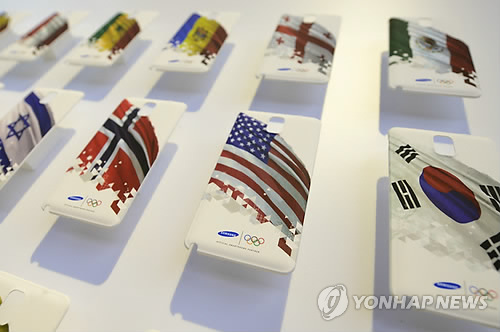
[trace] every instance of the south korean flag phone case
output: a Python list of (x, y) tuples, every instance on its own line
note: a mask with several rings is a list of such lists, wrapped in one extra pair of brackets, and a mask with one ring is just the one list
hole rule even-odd
[(189, 249), (196, 243), (198, 252), (283, 273), (290, 273), (295, 266), (305, 219), (305, 215), (321, 122), (315, 119), (305, 117), (246, 111), (238, 115), (221, 153), (185, 242)]
[(464, 310), (447, 310), (428, 307), (428, 309), (452, 316), (470, 320), (500, 328), (500, 185), (498, 181), (500, 173), (500, 163), (497, 146), (489, 139), (467, 135), (452, 134), (412, 129), (394, 128), (389, 131), (390, 213), (391, 240), (390, 245), (390, 284), (393, 295), (443, 296), (456, 295), (474, 297), (483, 296), (488, 304), (487, 309)]
[(477, 75), (468, 46), (462, 41), (431, 27), (421, 25), (418, 20), (410, 21), (397, 18), (391, 18), (389, 23), (390, 27), (389, 76), (389, 84), (391, 88), (399, 88), (409, 91), (468, 97), (479, 97), (481, 92)]

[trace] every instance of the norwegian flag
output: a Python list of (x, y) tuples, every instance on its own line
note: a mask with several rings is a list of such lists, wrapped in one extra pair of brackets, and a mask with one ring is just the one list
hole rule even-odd
[(241, 112), (237, 118), (213, 173), (209, 183), (213, 183), (226, 193), (230, 190), (232, 198), (244, 206), (245, 208), (249, 206), (257, 212), (257, 219), (260, 223), (269, 222), (280, 228), (285, 237), (282, 237), (277, 245), (290, 256), (292, 250), (286, 243), (286, 237), (293, 242), (295, 235), (301, 233), (310, 185), (310, 177), (308, 171), (289, 145), (277, 134), (268, 132), (264, 123)]
[[(119, 197), (110, 205), (116, 215), (120, 212), (119, 201), (124, 202), (135, 194), (156, 158), (159, 150), (159, 146), (155, 131), (148, 117), (139, 115), (140, 109), (124, 99), (88, 144), (78, 157), (78, 169), (82, 169), (80, 176), (86, 181), (98, 180), (96, 187), (99, 191), (111, 188)], [(71, 167), (67, 172), (74, 171)]]

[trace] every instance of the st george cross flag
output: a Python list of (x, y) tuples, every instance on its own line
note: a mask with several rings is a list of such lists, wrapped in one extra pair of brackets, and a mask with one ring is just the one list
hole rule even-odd
[(54, 126), (54, 118), (50, 107), (46, 104), (40, 104), (41, 96), (38, 96), (35, 92), (31, 92), (28, 96), (6, 115), (0, 121), (0, 183), (8, 177), (10, 172), (14, 171), (19, 166), (32, 150), (49, 131)]
[[(390, 75), (393, 70), (403, 71), (411, 79), (413, 84), (423, 87), (429, 87), (451, 90), (455, 87), (459, 88), (463, 85), (474, 93), (478, 91), (479, 85), (476, 72), (468, 46), (463, 42), (431, 27), (426, 27), (414, 22), (393, 18), (390, 21), (390, 57), (389, 61)], [(399, 81), (397, 76), (394, 84), (405, 83)], [(405, 68), (413, 68), (413, 71)]]
[(33, 47), (36, 49), (49, 45), (68, 29), (68, 20), (58, 13), (54, 13), (36, 27), (21, 38), (20, 43), (28, 47)]
[(5, 12), (1, 12), (0, 15), (0, 32), (1, 32), (7, 28), (9, 23), (10, 19), (7, 13)]

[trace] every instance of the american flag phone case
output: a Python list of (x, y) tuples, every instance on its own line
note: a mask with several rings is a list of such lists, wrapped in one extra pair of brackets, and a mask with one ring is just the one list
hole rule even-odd
[[(128, 210), (156, 159), (186, 108), (185, 104), (181, 103), (138, 98), (129, 98), (122, 101), (77, 157), (75, 161), (67, 167), (66, 171), (59, 184), (44, 204), (43, 209), (51, 213), (61, 215), (99, 225), (110, 227), (119, 224)], [(152, 110), (143, 106), (155, 104)]]
[(151, 67), (161, 71), (203, 72), (209, 71), (213, 64), (217, 55), (227, 39), (234, 24), (239, 17), (239, 13), (225, 12), (195, 12), (189, 17), (175, 34), (168, 42), (162, 50), (160, 54)]
[(320, 128), (320, 122), (315, 119), (295, 116), (246, 111), (239, 114), (223, 147), (220, 157), (210, 178), (204, 195), (185, 241), (186, 247), (191, 248), (195, 243), (199, 252), (212, 255), (282, 273), (288, 273), (294, 270), (301, 238)]
[(68, 56), (67, 61), (72, 64), (90, 66), (111, 66), (122, 56), (126, 49), (138, 36), (142, 29), (155, 19), (158, 14), (156, 11), (139, 11), (135, 13), (119, 12), (112, 17), (86, 40), (76, 47)]
[(83, 93), (74, 91), (51, 89), (36, 89), (31, 92), (11, 110), (0, 118), (0, 189), (9, 181), (19, 168), (28, 164), (32, 161), (34, 152), (42, 147), (44, 138), (65, 116), (79, 100), (83, 97)]
[(303, 16), (284, 14), (280, 19), (265, 52), (260, 72), (264, 79), (294, 81), (312, 83), (328, 83), (330, 77), (340, 25), (340, 18), (336, 16), (317, 15), (307, 15)]
[(48, 289), (17, 277), (8, 273), (0, 271), (0, 310), (3, 309), (1, 317), (0, 331), (5, 332), (28, 331), (38, 332), (47, 331), (55, 331), (64, 317), (68, 309), (70, 302), (69, 298), (65, 295), (56, 291)]
[[(412, 129), (394, 128), (389, 131), (390, 215), (390, 284), (393, 295), (469, 296), (473, 298), (484, 296), (488, 307), (482, 310), (442, 310), (432, 306), (426, 307), (430, 310), (456, 317), (470, 320), (500, 328), (500, 185), (498, 181), (500, 174), (500, 163), (497, 146), (489, 139), (467, 135), (453, 134)], [(448, 147), (439, 152), (441, 146)]]
[(399, 88), (409, 91), (468, 97), (479, 97), (481, 92), (477, 75), (468, 46), (462, 41), (431, 27), (419, 24), (418, 20), (410, 21), (392, 17), (389, 22), (390, 43), (389, 48), (389, 66), (388, 70), (389, 84), (390, 88)]
[(49, 53), (63, 38), (69, 34), (70, 26), (74, 26), (84, 18), (87, 14), (86, 12), (74, 12), (67, 15), (56, 12), (46, 18), (25, 34), (17, 41), (10, 45), (0, 53), (0, 58), (4, 59), (20, 61), (32, 61), (45, 54)]

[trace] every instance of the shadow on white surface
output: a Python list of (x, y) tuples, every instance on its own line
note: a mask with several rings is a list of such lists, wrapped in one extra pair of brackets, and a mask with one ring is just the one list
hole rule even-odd
[[(54, 127), (44, 138), (43, 142), (37, 147), (42, 149), (47, 152), (44, 157), (36, 167), (34, 170), (26, 170), (21, 167), (5, 186), (0, 190), (0, 225), (14, 208), (28, 190), (48, 166), (74, 134), (76, 132), (72, 129), (58, 127)], [(30, 157), (26, 160), (29, 161)]]
[(470, 134), (464, 103), (462, 97), (445, 96), (432, 94), (409, 92), (404, 91), (400, 89), (393, 89), (388, 86), (388, 52), (383, 52), (381, 58), (380, 110), (379, 129), (381, 134), (386, 135), (391, 127), (401, 127), (421, 129), (466, 134)]
[(123, 220), (121, 224), (111, 228), (107, 228), (62, 217), (57, 220), (40, 244), (32, 256), (31, 261), (44, 268), (96, 285), (102, 284), (108, 279), (149, 202), (156, 189), (161, 178), (166, 171), (177, 150), (177, 145), (169, 142), (159, 155), (146, 181), (141, 186), (140, 191)]
[[(488, 332), (499, 331), (491, 328), (472, 322), (442, 315), (423, 310), (379, 310), (377, 309), (373, 311), (373, 331), (377, 332), (408, 331), (422, 332), (427, 331), (463, 331)], [(389, 177), (383, 177), (378, 180), (377, 185), (376, 234), (374, 295), (390, 295), (390, 291), (389, 284), (390, 280), (389, 263), (390, 240), (389, 205)]]
[(270, 80), (263, 79), (260, 84), (249, 110), (254, 110), (291, 115), (297, 115), (311, 117), (321, 119), (323, 110), (324, 101), (328, 85), (326, 84), (315, 84), (307, 83)]
[(195, 246), (191, 252), (176, 290), (171, 303), (171, 311), (173, 315), (180, 314), (183, 319), (213, 329), (221, 331), (280, 331), (283, 319), (290, 281), (291, 274), (283, 275), (233, 262), (198, 254)]
[[(19, 62), (1, 78), (2, 81), (5, 85), (4, 89), (16, 91), (25, 91), (41, 78), (46, 73), (54, 66), (74, 47), (80, 42), (81, 38), (70, 35), (64, 42), (64, 44), (58, 47), (57, 58), (53, 59), (42, 56), (33, 61), (23, 62)], [(0, 66), (2, 61), (0, 60)]]
[[(137, 39), (126, 49), (126, 53), (122, 55), (123, 59), (119, 59), (116, 63), (108, 67), (100, 67), (84, 66), (82, 70), (67, 83), (63, 88), (67, 89), (85, 92), (84, 100), (99, 101), (105, 98), (107, 95), (120, 80), (147, 49), (152, 44), (152, 40)], [(77, 65), (63, 64), (66, 66), (72, 66), (80, 67)], [(134, 82), (139, 85), (142, 82)]]
[[(162, 76), (149, 93), (146, 98), (177, 101), (187, 104), (187, 112), (194, 112), (200, 109), (213, 86), (218, 78), (219, 74), (233, 50), (234, 46), (232, 43), (226, 43), (217, 56), (215, 62), (210, 71), (203, 73), (175, 72), (164, 72)], [(236, 79), (234, 84), (239, 84)]]

